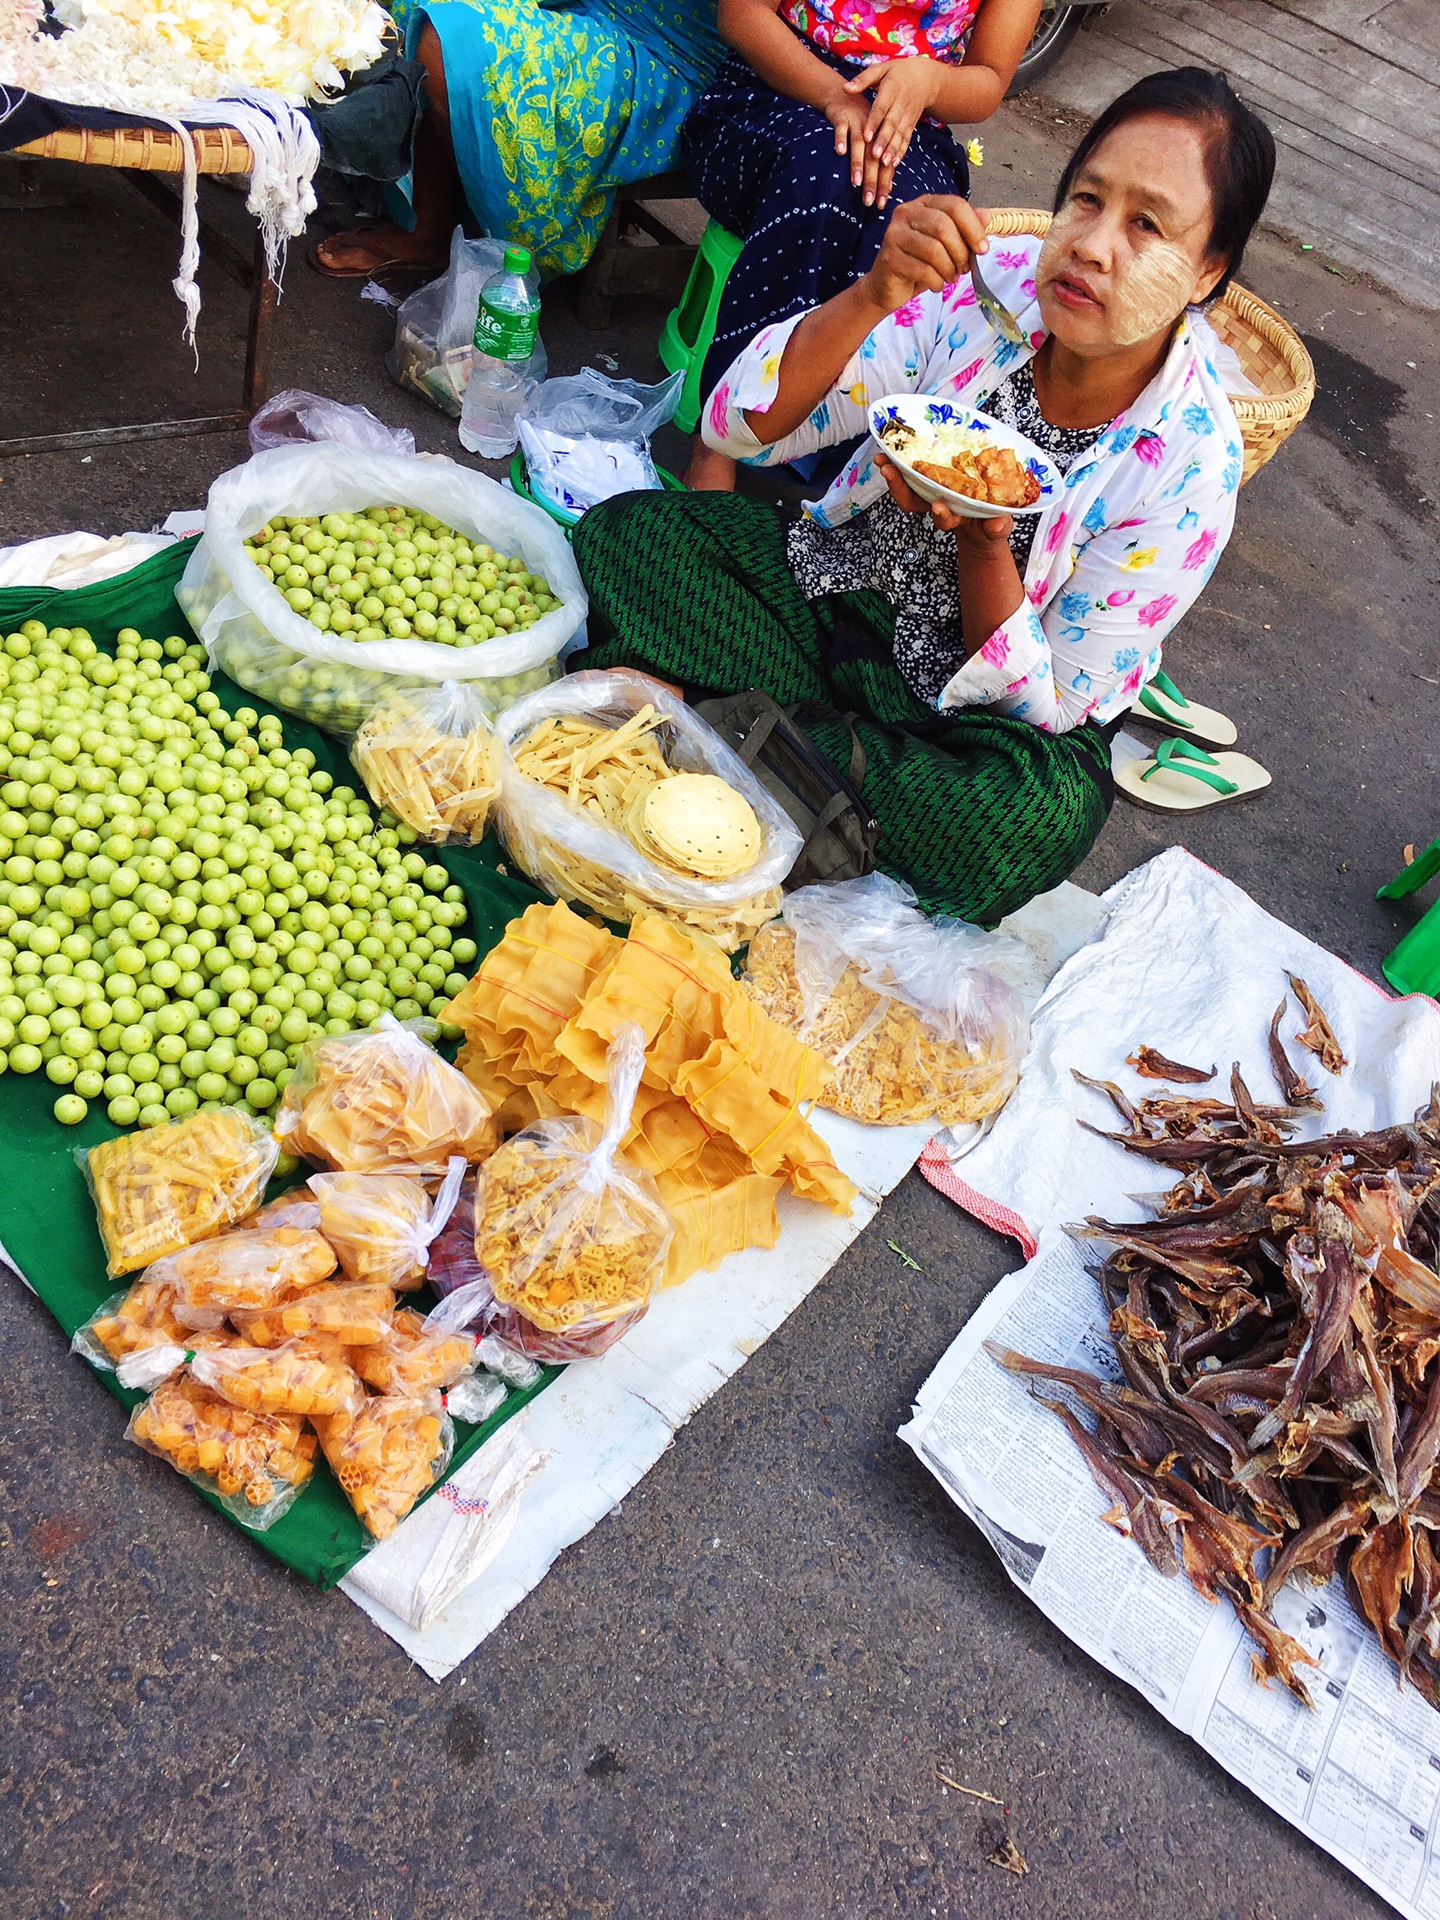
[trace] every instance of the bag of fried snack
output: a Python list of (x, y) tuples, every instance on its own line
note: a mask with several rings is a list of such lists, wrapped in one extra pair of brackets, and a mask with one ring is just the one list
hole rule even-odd
[(779, 889), (802, 848), (799, 831), (742, 760), (690, 706), (647, 677), (623, 670), (575, 673), (512, 704), (496, 722), (505, 749), (499, 810), (499, 833), (514, 862), (549, 893), (625, 923), (644, 910), (656, 910), (710, 935), (728, 952), (742, 945), (780, 908)]
[(743, 984), (764, 1010), (828, 1060), (835, 1072), (819, 1103), (863, 1121), (897, 1125), (931, 1121), (952, 1125), (984, 1119), (1000, 1110), (1014, 1089), (1029, 1041), (1029, 1020), (1021, 994), (986, 965), (1016, 943), (957, 921), (932, 921), (920, 910), (910, 889), (879, 872), (836, 884), (805, 887), (788, 896), (780, 920), (762, 930), (750, 947)]
[(147, 1451), (167, 1460), (177, 1471), (217, 1497), (225, 1510), (242, 1524), (258, 1532), (267, 1529), (285, 1513), (312, 1472), (316, 1438), (303, 1417), (292, 1413), (259, 1413), (234, 1406), (184, 1369), (161, 1382), (132, 1413), (126, 1436)]
[(257, 1208), (280, 1151), (268, 1124), (242, 1109), (199, 1110), (181, 1120), (107, 1140), (90, 1149), (76, 1148), (75, 1155), (91, 1192), (107, 1254), (107, 1270), (113, 1277), (132, 1272), (238, 1221)]
[(391, 1288), (381, 1285), (359, 1285), (344, 1283), (324, 1283), (287, 1302), (260, 1310), (236, 1310), (230, 1318), (244, 1341), (250, 1345), (273, 1348), (299, 1338), (328, 1341), (347, 1348), (373, 1344), (388, 1334), (396, 1296)]
[(73, 1335), (70, 1348), (100, 1370), (112, 1371), (129, 1357), (163, 1347), (194, 1345), (198, 1341), (208, 1346), (230, 1344), (234, 1337), (220, 1325), (221, 1315), (211, 1330), (202, 1333), (179, 1319), (174, 1287), (164, 1281), (153, 1280), (146, 1275), (108, 1297)]
[(347, 1359), (347, 1350), (334, 1340), (295, 1339), (273, 1348), (246, 1345), (232, 1337), (222, 1346), (163, 1346), (129, 1356), (116, 1370), (121, 1385), (148, 1391), (186, 1366), (195, 1379), (233, 1406), (253, 1412), (294, 1414), (310, 1418), (353, 1409), (364, 1396), (363, 1386)]
[(446, 1469), (454, 1444), (454, 1428), (437, 1390), (405, 1396), (385, 1395), (368, 1398), (354, 1411), (316, 1419), (315, 1425), (326, 1458), (352, 1506), (373, 1538), (385, 1539)]
[(454, 1155), (475, 1163), (494, 1146), (496, 1135), (489, 1104), (474, 1086), (427, 1042), (440, 1031), (433, 1021), (400, 1022), (387, 1011), (370, 1029), (323, 1037), (306, 1044), (274, 1121), (276, 1138), (286, 1150), (327, 1167), (344, 1172), (442, 1175)]
[(490, 808), (499, 791), (501, 748), (489, 722), (486, 704), (473, 686), (449, 680), (439, 686), (416, 686), (391, 692), (362, 724), (352, 745), (351, 758), (372, 800), (428, 842), (476, 845), (483, 837)]
[(176, 1296), (175, 1317), (185, 1326), (205, 1326), (237, 1309), (265, 1308), (330, 1278), (337, 1264), (335, 1252), (317, 1229), (281, 1225), (235, 1230), (215, 1236), (162, 1259), (146, 1269), (144, 1279), (174, 1286)]
[(410, 1308), (395, 1312), (389, 1332), (380, 1342), (354, 1352), (353, 1365), (360, 1378), (379, 1393), (405, 1395), (434, 1388), (443, 1391), (452, 1387), (478, 1366), (478, 1344), (472, 1332), (430, 1326), (426, 1317)]
[(492, 1286), (498, 1308), (512, 1311), (492, 1318), (489, 1326), (535, 1359), (566, 1360), (602, 1352), (645, 1312), (663, 1273), (674, 1227), (651, 1178), (621, 1161), (617, 1149), (629, 1126), (645, 1060), (644, 1032), (633, 1023), (622, 1028), (607, 1052), (608, 1084), (605, 1126), (580, 1118), (540, 1120), (498, 1149), (480, 1172), (476, 1206), (476, 1255)]
[(488, 1329), (497, 1317), (503, 1322), (516, 1317), (513, 1309), (498, 1306), (489, 1277), (484, 1275), (445, 1296), (423, 1321), (423, 1332), (431, 1341), (463, 1339), (470, 1343), (470, 1371), (448, 1387), (445, 1395), (447, 1408), (456, 1417), (479, 1425), (504, 1403), (511, 1388), (523, 1391), (537, 1384), (543, 1370), (538, 1363)]
[(402, 1175), (338, 1173), (313, 1175), (310, 1184), (321, 1204), (321, 1231), (335, 1250), (346, 1278), (408, 1292), (422, 1285), (426, 1277), (431, 1245), (448, 1219), (458, 1196), (465, 1169), (465, 1162), (456, 1155), (433, 1202), (420, 1181)]

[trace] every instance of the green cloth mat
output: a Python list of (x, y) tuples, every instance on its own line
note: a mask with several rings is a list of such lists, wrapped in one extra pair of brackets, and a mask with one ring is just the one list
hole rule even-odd
[[(50, 1112), (58, 1090), (42, 1073), (26, 1076), (0, 1074), (0, 1242), (65, 1333), (71, 1336), (113, 1292), (129, 1283), (108, 1278), (94, 1208), (74, 1153), (119, 1133), (97, 1105), (77, 1128), (61, 1128)], [(33, 617), (52, 627), (82, 626), (102, 648), (113, 650), (117, 631), (130, 625), (147, 638), (194, 635), (174, 599), (174, 588), (193, 547), (184, 540), (115, 580), (72, 591), (17, 588), (0, 590), (0, 639)], [(264, 1549), (322, 1589), (332, 1587), (366, 1553), (370, 1540), (323, 1459), (317, 1459), (316, 1472), (287, 1513), (264, 1533), (245, 1529)], [(470, 914), (469, 932), (482, 954), (498, 942), (508, 921), (545, 896), (526, 881), (497, 872), (501, 849), (489, 837), (479, 849), (440, 849), (437, 856), (464, 890)], [(335, 780), (364, 790), (340, 745), (308, 724), (282, 714), (287, 748), (307, 747)], [(456, 1421), (456, 1445), (446, 1479), (501, 1425), (562, 1371), (547, 1367), (540, 1382), (524, 1393), (511, 1391), (499, 1411), (480, 1427)], [(265, 703), (216, 673), (211, 685), (227, 712), (246, 706), (268, 712)], [(98, 1375), (126, 1407), (144, 1397), (120, 1387), (113, 1372)]]

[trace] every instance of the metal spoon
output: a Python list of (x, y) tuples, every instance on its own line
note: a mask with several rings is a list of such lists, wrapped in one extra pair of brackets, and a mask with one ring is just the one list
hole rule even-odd
[(978, 255), (972, 254), (971, 276), (977, 304), (992, 328), (1011, 344), (1022, 346), (1028, 344), (1027, 337), (1010, 311), (1000, 303), (985, 283), (981, 274)]

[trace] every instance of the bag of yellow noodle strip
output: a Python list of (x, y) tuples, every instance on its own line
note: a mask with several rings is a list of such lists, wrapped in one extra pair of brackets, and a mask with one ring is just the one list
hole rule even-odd
[(489, 707), (473, 687), (449, 680), (440, 687), (400, 689), (388, 696), (361, 725), (350, 754), (372, 800), (429, 842), (474, 845), (482, 839), (491, 805), (499, 793), (501, 747), (488, 721)]
[(780, 887), (801, 849), (800, 833), (749, 769), (692, 707), (645, 676), (616, 669), (576, 673), (513, 704), (496, 725), (505, 750), (499, 809), (500, 834), (515, 863), (548, 892), (623, 923), (648, 908), (708, 934), (728, 952), (744, 944), (780, 908)]
[(822, 1105), (866, 1122), (901, 1125), (933, 1120), (949, 1126), (979, 1120), (998, 1112), (1014, 1089), (1029, 1042), (1029, 1019), (1019, 992), (986, 965), (1012, 943), (957, 921), (932, 921), (919, 909), (912, 891), (879, 872), (862, 878), (799, 889), (787, 898), (781, 919), (762, 930), (748, 952), (744, 986), (756, 1003), (829, 1061), (835, 1076), (818, 1098)]
[(604, 1128), (582, 1117), (539, 1121), (497, 1150), (481, 1171), (476, 1200), (476, 1255), (492, 1286), (499, 1311), (487, 1317), (487, 1326), (533, 1358), (556, 1361), (591, 1356), (603, 1351), (644, 1313), (663, 1275), (674, 1227), (651, 1178), (619, 1159), (618, 1147), (628, 1128), (645, 1062), (644, 1033), (633, 1025), (620, 1030), (608, 1052), (608, 1097)]

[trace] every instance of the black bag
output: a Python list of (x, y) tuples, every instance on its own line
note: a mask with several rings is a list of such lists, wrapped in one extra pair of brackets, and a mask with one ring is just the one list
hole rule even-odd
[[(785, 885), (790, 888), (860, 877), (873, 869), (880, 826), (860, 792), (867, 760), (850, 716), (818, 701), (801, 702), (786, 710), (766, 692), (755, 689), (705, 702), (695, 709), (748, 764), (760, 783), (796, 824), (805, 842)], [(852, 752), (848, 775), (842, 774), (794, 723), (801, 712), (843, 722), (850, 729)]]

